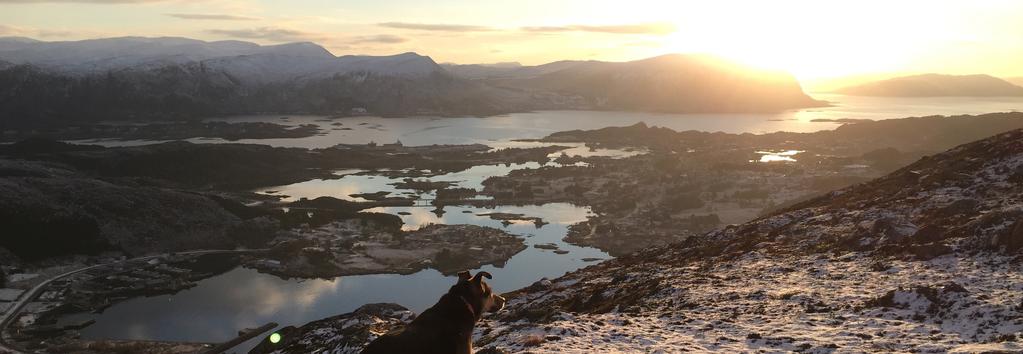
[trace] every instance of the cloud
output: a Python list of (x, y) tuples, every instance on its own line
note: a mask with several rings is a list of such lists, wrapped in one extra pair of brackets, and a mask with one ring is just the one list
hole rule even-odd
[(638, 24), (608, 25), (582, 25), (548, 26), (522, 27), (521, 30), (528, 32), (589, 32), (619, 34), (641, 34), (666, 35), (676, 31), (676, 26), (669, 23), (642, 23)]
[(206, 30), (207, 33), (224, 36), (247, 39), (259, 39), (278, 42), (309, 41), (323, 41), (330, 38), (325, 34), (278, 27), (259, 27), (248, 29), (214, 29)]
[(398, 29), (406, 29), (428, 31), (461, 32), (479, 32), (494, 31), (497, 30), (491, 27), (473, 25), (449, 24), (435, 24), (415, 23), (393, 22), (378, 23), (379, 26)]
[(167, 16), (183, 19), (194, 20), (217, 20), (240, 21), (260, 20), (260, 18), (254, 17), (236, 15), (222, 14), (209, 14), (187, 13), (168, 13)]
[(348, 43), (353, 44), (378, 43), (386, 44), (390, 44), (403, 43), (408, 41), (408, 39), (400, 36), (385, 34), (379, 35), (354, 37), (349, 40)]
[(0, 36), (8, 36), (31, 37), (39, 38), (40, 37), (69, 37), (77, 34), (92, 33), (92, 31), (74, 31), (59, 29), (43, 29), (0, 24)]
[(21, 36), (25, 35), (30, 31), (27, 29), (22, 27), (9, 25), (0, 24), (0, 35), (13, 36)]
[(68, 30), (51, 30), (41, 29), (36, 31), (38, 36), (43, 37), (68, 37), (73, 36), (77, 32)]
[(621, 44), (622, 46), (637, 47), (646, 47), (655, 48), (664, 46), (663, 42), (655, 40), (642, 40), (640, 41), (636, 41), (628, 42)]

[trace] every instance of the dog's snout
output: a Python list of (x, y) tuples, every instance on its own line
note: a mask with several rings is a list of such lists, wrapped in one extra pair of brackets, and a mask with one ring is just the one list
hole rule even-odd
[(494, 298), (495, 298), (494, 305), (492, 311), (494, 312), (502, 310), (505, 306), (506, 300), (504, 297), (495, 295)]

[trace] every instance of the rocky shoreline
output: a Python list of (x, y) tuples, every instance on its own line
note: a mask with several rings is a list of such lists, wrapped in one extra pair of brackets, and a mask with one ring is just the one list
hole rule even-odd
[(573, 158), (562, 157), (557, 160), (584, 164), (513, 171), (507, 175), (486, 179), (482, 193), (502, 203), (529, 203), (565, 202), (591, 206), (595, 215), (586, 221), (572, 226), (566, 240), (574, 244), (598, 248), (618, 257), (652, 246), (678, 242), (723, 226), (743, 223), (833, 190), (877, 178), (921, 157), (1002, 132), (1023, 127), (1023, 113), (995, 113), (973, 116), (908, 118), (847, 124), (835, 130), (812, 133), (731, 134), (690, 131), (678, 132), (641, 123), (627, 127), (613, 127), (594, 130), (559, 132), (535, 141), (551, 143), (583, 143), (594, 148), (637, 148), (647, 150), (646, 154), (618, 159), (603, 157)]
[(302, 138), (314, 136), (321, 133), (320, 129), (312, 124), (293, 127), (273, 123), (251, 122), (239, 122), (235, 123), (212, 121), (184, 121), (180, 122), (156, 122), (141, 124), (133, 123), (115, 124), (103, 124), (72, 126), (42, 130), (12, 130), (0, 132), (0, 142), (15, 142), (28, 139), (67, 140), (100, 140), (104, 139), (165, 141), (198, 138), (218, 138), (230, 141), (245, 139), (261, 139)]
[(137, 297), (171, 294), (194, 287), (196, 282), (227, 271), (238, 266), (241, 252), (225, 254), (183, 255), (169, 254), (100, 267), (51, 283), (39, 296), (35, 302), (38, 306), (30, 306), (8, 332), (6, 339), (28, 350), (40, 350), (48, 352), (70, 352), (89, 353), (122, 350), (143, 353), (184, 353), (204, 348), (206, 344), (143, 341), (81, 340), (81, 330), (91, 324), (91, 320), (74, 323), (61, 323), (60, 318), (70, 314), (98, 313), (118, 302)]

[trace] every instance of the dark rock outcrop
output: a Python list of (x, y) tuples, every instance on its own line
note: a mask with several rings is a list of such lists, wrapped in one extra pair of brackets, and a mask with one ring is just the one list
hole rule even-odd
[(1012, 227), (1006, 229), (1003, 233), (996, 235), (992, 241), (994, 247), (1003, 249), (1007, 252), (1013, 253), (1018, 252), (1023, 248), (1023, 218), (1013, 223)]

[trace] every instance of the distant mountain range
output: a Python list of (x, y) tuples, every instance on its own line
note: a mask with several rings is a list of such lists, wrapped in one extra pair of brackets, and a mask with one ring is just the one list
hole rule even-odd
[(0, 127), (43, 127), (104, 120), (177, 119), (239, 114), (283, 113), (347, 114), (353, 110), (384, 116), (437, 115), (485, 115), (546, 109), (636, 110), (670, 112), (763, 112), (821, 105), (806, 95), (794, 78), (787, 74), (760, 72), (705, 56), (669, 55), (632, 62), (563, 61), (537, 66), (523, 66), (515, 62), (492, 65), (439, 65), (429, 57), (411, 53), (388, 56), (336, 56), (313, 42), (266, 46), (240, 41), (207, 42), (194, 39), (126, 37), (64, 42), (46, 42), (20, 37), (0, 38), (0, 117)]
[(890, 96), (913, 97), (966, 96), (982, 97), (995, 96), (1023, 96), (1023, 88), (1008, 81), (987, 75), (958, 75), (925, 74), (919, 75), (900, 77), (885, 80), (870, 82), (854, 86), (838, 89), (839, 93), (861, 96)]
[(755, 70), (726, 62), (712, 56), (671, 54), (630, 62), (562, 61), (532, 67), (494, 67), (484, 68), (469, 66), (449, 67), (450, 71), (458, 75), (476, 74), (474, 78), (490, 86), (522, 91), (546, 93), (551, 100), (548, 104), (591, 109), (668, 112), (756, 112), (779, 111), (796, 107), (820, 106), (821, 102), (812, 99), (805, 94), (796, 79), (787, 73)]

